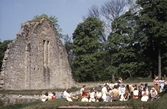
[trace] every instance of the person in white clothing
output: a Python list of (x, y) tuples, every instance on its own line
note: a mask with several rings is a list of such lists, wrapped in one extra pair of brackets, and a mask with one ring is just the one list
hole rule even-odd
[(109, 88), (112, 90), (114, 87), (114, 83), (112, 81), (109, 85)]
[(85, 91), (86, 84), (85, 86), (84, 84), (80, 90), (80, 94), (82, 97), (83, 91)]
[(162, 77), (159, 81), (160, 88), (160, 92), (162, 92), (164, 88), (164, 85), (165, 81)]
[(49, 96), (48, 98), (48, 92), (46, 92), (46, 93), (42, 95), (41, 100), (44, 102), (48, 101)]
[(107, 85), (106, 83), (102, 89), (102, 98), (104, 102), (107, 102), (107, 93), (108, 95), (107, 89)]
[(119, 87), (120, 97), (120, 101), (125, 101), (124, 95), (126, 90), (124, 83), (122, 86), (123, 87)]
[(151, 101), (156, 101), (158, 98), (158, 93), (153, 86), (152, 89), (151, 88), (150, 93)]
[(135, 87), (133, 91), (133, 97), (134, 99), (138, 99), (139, 97), (139, 91), (137, 87)]
[(145, 101), (144, 102), (148, 101), (149, 97), (149, 92), (145, 89), (147, 88), (143, 88), (142, 94), (141, 101)]
[(91, 88), (89, 95), (90, 99), (89, 97), (89, 102), (95, 102), (95, 91), (92, 89)]
[(53, 93), (52, 92), (48, 92), (48, 100), (52, 100)]
[(68, 89), (66, 89), (63, 93), (63, 99), (64, 97), (67, 101), (72, 102), (73, 100), (72, 101), (72, 96), (70, 94)]

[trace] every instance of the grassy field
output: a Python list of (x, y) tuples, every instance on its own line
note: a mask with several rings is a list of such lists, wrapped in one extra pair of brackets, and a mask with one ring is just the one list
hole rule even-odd
[(167, 109), (167, 101), (166, 103), (167, 98), (167, 94), (163, 95), (159, 100), (153, 102), (149, 100), (150, 101), (145, 102), (141, 102), (140, 100), (131, 99), (131, 100), (125, 102), (121, 101), (113, 102), (103, 102), (91, 103), (87, 102), (85, 103), (78, 101), (71, 102), (67, 102), (66, 100), (62, 98), (63, 99), (58, 99), (50, 101), (45, 102), (39, 101), (33, 102), (31, 103), (19, 104), (4, 106), (0, 107), (0, 109), (56, 109), (60, 106), (87, 106), (85, 107), (93, 106), (99, 108), (97, 107), (104, 106), (124, 106), (131, 107), (131, 109)]
[[(69, 102), (68, 102), (64, 99), (58, 99), (50, 101), (44, 102), (40, 101), (40, 100), (33, 102), (29, 103), (17, 104), (5, 106), (1, 106), (3, 105), (1, 101), (0, 104), (0, 109), (56, 109), (60, 106), (93, 106), (97, 107), (102, 106), (126, 106), (131, 107), (134, 109), (141, 109), (141, 107), (143, 107), (142, 109), (167, 109), (167, 96), (165, 93), (159, 100), (155, 102), (147, 101), (149, 102), (141, 102), (140, 100), (136, 100), (132, 99), (126, 102), (119, 101), (115, 102), (107, 102), (109, 103), (104, 102), (92, 103), (84, 103), (79, 101)], [(56, 91), (61, 92), (65, 90), (63, 89), (50, 89), (46, 90), (47, 89), (43, 90), (22, 90), (18, 91), (14, 90), (0, 90), (0, 94), (19, 94), (32, 95), (36, 94), (37, 95), (41, 95), (43, 91)], [(123, 81), (126, 83), (132, 83), (130, 84), (139, 83), (145, 83), (149, 82), (152, 83), (152, 79), (144, 78), (145, 79), (135, 78), (137, 79), (125, 80)], [(97, 85), (97, 82), (87, 82), (89, 83), (79, 83), (79, 86), (82, 86), (82, 84), (87, 84), (85, 85), (93, 84)], [(72, 92), (76, 91), (80, 89), (80, 87), (73, 87), (69, 90)], [(105, 83), (103, 82), (98, 82), (99, 83)]]

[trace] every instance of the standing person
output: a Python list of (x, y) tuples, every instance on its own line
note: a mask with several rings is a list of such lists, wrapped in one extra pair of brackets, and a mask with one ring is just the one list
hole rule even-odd
[(103, 88), (102, 89), (102, 98), (104, 102), (107, 102), (107, 93), (108, 95), (107, 88), (107, 84), (104, 84)]
[(162, 92), (164, 88), (164, 85), (165, 81), (162, 77), (159, 81), (160, 88), (160, 92)]
[(157, 91), (159, 94), (159, 82), (158, 77), (154, 77), (156, 78), (153, 80), (154, 87)]
[(118, 79), (118, 83), (119, 87), (123, 87), (122, 86), (123, 81), (121, 77)]
[(83, 92), (85, 91), (86, 85), (83, 85), (81, 89), (80, 90), (80, 94), (82, 97)]

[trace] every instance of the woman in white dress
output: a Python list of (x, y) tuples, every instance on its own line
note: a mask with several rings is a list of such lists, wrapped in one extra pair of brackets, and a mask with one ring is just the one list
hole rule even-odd
[(162, 77), (159, 81), (160, 88), (160, 92), (162, 92), (164, 88), (164, 85), (165, 81)]
[(107, 85), (106, 83), (102, 89), (102, 98), (104, 102), (107, 102), (107, 93), (108, 95), (107, 89)]
[(148, 90), (145, 89), (147, 88), (143, 88), (142, 94), (141, 101), (146, 101), (144, 102), (148, 101), (149, 97), (149, 93)]
[(89, 102), (95, 102), (95, 91), (92, 89), (91, 88), (89, 95), (90, 99), (89, 97)]

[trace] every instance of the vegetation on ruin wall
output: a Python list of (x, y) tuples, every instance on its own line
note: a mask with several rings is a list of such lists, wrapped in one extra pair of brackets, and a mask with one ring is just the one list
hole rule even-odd
[(61, 39), (63, 36), (61, 33), (62, 29), (61, 29), (59, 24), (58, 23), (58, 18), (57, 18), (54, 16), (49, 16), (45, 14), (41, 14), (43, 15), (38, 15), (34, 16), (33, 20), (31, 21), (39, 22), (42, 18), (46, 18), (53, 22), (54, 26), (56, 29)]

